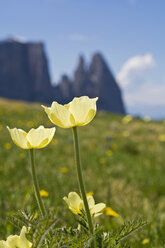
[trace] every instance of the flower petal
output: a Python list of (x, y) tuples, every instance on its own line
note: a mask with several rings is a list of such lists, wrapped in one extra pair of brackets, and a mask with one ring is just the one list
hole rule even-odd
[(20, 246), (18, 247), (23, 248), (30, 248), (32, 245), (32, 243), (28, 241), (25, 235), (26, 231), (27, 231), (25, 226), (23, 226), (21, 231), (20, 236), (19, 244)]
[[(7, 241), (6, 242), (9, 248), (12, 247), (19, 247), (17, 248), (21, 247), (19, 245), (19, 241), (20, 237), (17, 235), (10, 235), (7, 239)], [(22, 246), (21, 248), (23, 248)]]
[(88, 124), (94, 117), (96, 113), (96, 101), (99, 99), (97, 98), (99, 97), (90, 99), (90, 98), (86, 96), (83, 96), (78, 98), (76, 97), (68, 104), (63, 106), (65, 106), (71, 112), (75, 119), (76, 125), (77, 126), (82, 126)]
[(70, 210), (75, 214), (81, 213), (80, 212), (83, 207), (82, 200), (79, 195), (75, 192), (70, 192), (67, 199), (67, 197), (65, 197), (63, 198), (68, 205)]
[(93, 196), (88, 196), (87, 199), (89, 207), (89, 209), (93, 208), (95, 204), (95, 202)]
[(24, 149), (28, 149), (32, 148), (30, 146), (30, 144), (28, 144), (27, 137), (27, 133), (21, 129), (19, 129), (15, 128), (11, 129), (8, 127), (7, 127), (10, 133), (12, 139), (15, 144), (20, 147)]
[(0, 248), (9, 248), (6, 241), (1, 240), (0, 243)]
[(65, 128), (69, 128), (75, 126), (75, 121), (73, 115), (69, 112), (67, 108), (60, 104), (54, 101), (51, 106), (51, 108), (48, 108), (44, 106), (41, 107), (44, 107), (45, 111), (48, 115), (48, 116), (52, 123), (60, 127)]
[(53, 137), (55, 132), (55, 128), (45, 128), (42, 126), (40, 126), (36, 129), (32, 128), (28, 133), (27, 135), (27, 139), (29, 142), (32, 148), (42, 148), (49, 144), (51, 141)]
[(99, 203), (95, 205), (91, 210), (91, 214), (96, 214), (102, 211), (106, 206), (104, 203)]

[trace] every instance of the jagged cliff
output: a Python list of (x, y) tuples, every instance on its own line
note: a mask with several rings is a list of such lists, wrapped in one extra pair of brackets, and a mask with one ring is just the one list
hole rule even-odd
[[(87, 95), (90, 97), (94, 97), (99, 96), (98, 107), (99, 109), (113, 112), (118, 113), (125, 113), (125, 111), (121, 93), (121, 91), (113, 76), (101, 54), (97, 53), (93, 57), (91, 63), (88, 68), (85, 64), (84, 57), (80, 56), (77, 69), (75, 71), (73, 80), (71, 81), (66, 75), (62, 77), (62, 79), (59, 85), (55, 87), (54, 91), (59, 91), (59, 87), (60, 89), (61, 95), (59, 99), (60, 102), (63, 103), (71, 100), (74, 96), (78, 96)], [(66, 94), (66, 92), (69, 93), (70, 94)]]
[(8, 40), (0, 43), (0, 96), (15, 99), (30, 101), (49, 101), (52, 87), (50, 81), (48, 69), (47, 60), (44, 50), (43, 43), (21, 43), (14, 40)]
[(13, 40), (8, 40), (0, 43), (0, 96), (3, 97), (14, 99), (49, 103), (54, 100), (58, 101), (63, 104), (69, 102), (73, 97), (78, 96), (87, 95), (91, 97), (99, 96), (98, 107), (100, 109), (117, 113), (125, 113), (125, 111), (120, 89), (115, 80), (102, 55), (97, 52), (93, 57), (91, 63), (88, 68), (86, 65), (83, 57), (81, 56), (76, 70), (75, 71), (73, 79), (68, 78), (68, 76), (64, 74), (57, 86), (52, 86), (50, 80), (47, 60), (43, 44), (41, 43), (23, 43)]

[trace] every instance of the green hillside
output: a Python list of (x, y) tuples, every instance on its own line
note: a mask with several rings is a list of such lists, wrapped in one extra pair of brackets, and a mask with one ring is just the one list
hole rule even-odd
[[(98, 218), (98, 221), (105, 224), (106, 228), (111, 229), (118, 226), (127, 220), (131, 220), (135, 218), (142, 218), (148, 220), (149, 224), (139, 232), (133, 235), (130, 241), (133, 247), (148, 247), (157, 248), (164, 247), (165, 241), (165, 129), (165, 121), (157, 122), (135, 118), (130, 121), (128, 117), (123, 120), (123, 116), (114, 115), (100, 112), (90, 124), (79, 128), (82, 161), (87, 191), (93, 192), (96, 202), (104, 202), (119, 214), (117, 218), (104, 215)], [(4, 238), (13, 231), (13, 227), (6, 219), (9, 214), (20, 209), (31, 208), (35, 209), (36, 205), (32, 187), (31, 180), (28, 152), (17, 147), (12, 141), (5, 126), (21, 128), (27, 131), (33, 127), (37, 127), (42, 124), (47, 127), (52, 126), (43, 110), (39, 104), (28, 104), (21, 102), (8, 101), (1, 99), (0, 102), (0, 237)], [(74, 216), (68, 209), (62, 198), (67, 195), (71, 191), (79, 192), (77, 182), (74, 161), (72, 134), (72, 130), (57, 128), (55, 136), (50, 145), (45, 148), (36, 151), (36, 155), (37, 171), (39, 176), (40, 188), (48, 192), (49, 196), (44, 198), (45, 205), (55, 207), (62, 217), (61, 225), (70, 224), (74, 224)]]

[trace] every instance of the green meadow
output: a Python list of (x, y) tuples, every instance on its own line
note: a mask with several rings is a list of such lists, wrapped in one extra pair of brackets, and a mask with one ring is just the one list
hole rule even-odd
[[(146, 247), (158, 248), (165, 247), (165, 121), (157, 121), (143, 120), (139, 118), (134, 118), (130, 120), (119, 115), (114, 115), (102, 112), (98, 112), (96, 116), (92, 122), (86, 126), (79, 128), (79, 133), (81, 152), (81, 156), (87, 192), (93, 194), (96, 202), (103, 202), (119, 214), (119, 217), (115, 217), (104, 214), (96, 219), (97, 222), (103, 224), (105, 229), (112, 230), (121, 225), (126, 221), (140, 218), (148, 221), (148, 225), (130, 237), (129, 242), (133, 248)], [(20, 209), (26, 209), (38, 212), (32, 185), (28, 151), (17, 147), (12, 141), (5, 126), (21, 128), (27, 131), (31, 128), (43, 125), (50, 128), (52, 125), (44, 111), (39, 104), (27, 104), (23, 102), (9, 101), (1, 99), (0, 102), (0, 239), (4, 239), (8, 235), (18, 231), (15, 227), (11, 225), (7, 217)], [(79, 192), (74, 161), (74, 156), (72, 134), (72, 129), (67, 129), (57, 128), (53, 141), (44, 149), (36, 150), (36, 164), (40, 187), (39, 188), (49, 193), (42, 197), (46, 206), (55, 208), (60, 219), (59, 225), (77, 225), (75, 221), (75, 217), (68, 209), (63, 199), (69, 192), (74, 191)]]

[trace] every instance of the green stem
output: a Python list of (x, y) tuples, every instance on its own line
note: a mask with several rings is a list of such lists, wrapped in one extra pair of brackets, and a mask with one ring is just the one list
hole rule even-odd
[(38, 206), (43, 217), (44, 216), (46, 215), (46, 211), (42, 200), (40, 194), (38, 182), (35, 168), (34, 150), (35, 149), (31, 149), (29, 150), (30, 152), (30, 157), (31, 165), (31, 169), (33, 184), (35, 195), (37, 200)]
[(77, 169), (78, 180), (81, 193), (83, 200), (86, 213), (89, 227), (89, 230), (92, 235), (94, 234), (93, 224), (92, 219), (90, 212), (88, 203), (85, 190), (85, 186), (82, 173), (82, 169), (80, 155), (79, 144), (79, 140), (78, 136), (77, 127), (73, 127), (74, 144), (75, 156), (75, 158)]

